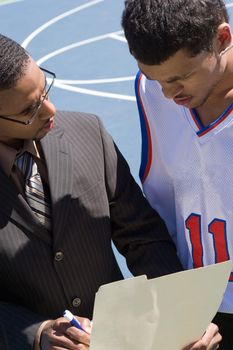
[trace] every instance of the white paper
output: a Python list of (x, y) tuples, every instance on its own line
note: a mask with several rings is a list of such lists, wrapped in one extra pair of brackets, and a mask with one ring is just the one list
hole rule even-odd
[(90, 350), (179, 350), (187, 344), (200, 338), (217, 311), (222, 299), (232, 267), (232, 260), (222, 263), (211, 265), (206, 267), (177, 273), (149, 280), (145, 276), (141, 276), (120, 281), (101, 286), (96, 295), (93, 320), (93, 326)]

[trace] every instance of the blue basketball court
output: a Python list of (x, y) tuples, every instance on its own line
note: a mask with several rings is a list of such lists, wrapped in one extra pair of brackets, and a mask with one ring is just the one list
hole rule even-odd
[[(51, 98), (58, 109), (89, 112), (99, 115), (105, 126), (128, 161), (135, 179), (139, 182), (138, 173), (140, 158), (140, 135), (139, 122), (134, 93), (134, 77), (137, 71), (136, 63), (129, 53), (126, 41), (121, 28), (121, 15), (125, 0), (0, 0), (0, 13), (1, 33), (13, 38), (24, 46), (40, 66), (55, 72), (57, 77), (54, 88), (51, 93)], [(130, 276), (125, 266), (124, 260), (116, 254), (125, 276)], [(227, 5), (233, 24), (233, 1), (227, 0)]]

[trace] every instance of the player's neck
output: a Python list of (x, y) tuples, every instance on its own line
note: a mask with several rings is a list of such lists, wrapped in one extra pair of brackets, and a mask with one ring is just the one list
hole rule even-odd
[(222, 80), (207, 99), (202, 105), (196, 108), (196, 111), (203, 126), (207, 126), (221, 116), (226, 110), (233, 101), (233, 66), (231, 71), (231, 68), (226, 71)]
[(219, 104), (217, 100), (216, 103), (208, 104), (207, 103), (200, 107), (196, 109), (196, 112), (203, 126), (207, 126), (209, 125), (217, 119), (223, 114), (224, 114), (233, 101), (233, 94), (231, 97), (219, 100)]

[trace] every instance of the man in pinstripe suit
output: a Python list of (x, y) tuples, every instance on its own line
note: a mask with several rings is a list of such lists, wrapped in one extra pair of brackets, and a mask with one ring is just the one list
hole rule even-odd
[[(48, 98), (48, 93), (56, 75), (38, 67), (22, 47), (12, 40), (0, 35), (0, 226), (0, 282), (1, 286), (0, 319), (0, 347), (5, 350), (49, 349), (89, 349), (89, 335), (74, 328), (61, 316), (65, 308), (70, 309), (73, 313), (85, 317), (80, 319), (83, 326), (88, 330), (90, 325), (88, 320), (92, 315), (95, 294), (100, 285), (118, 280), (123, 278), (115, 259), (111, 246), (111, 239), (126, 258), (128, 266), (134, 275), (146, 274), (149, 278), (181, 270), (174, 246), (160, 217), (149, 207), (138, 186), (133, 179), (126, 162), (97, 117), (83, 113), (57, 112)], [(49, 189), (46, 200), (49, 204), (48, 227), (37, 215), (43, 216), (43, 210), (32, 207), (28, 202), (24, 186), (26, 181), (22, 171), (15, 162), (26, 153), (29, 154), (37, 166), (43, 187)], [(219, 336), (215, 328), (207, 335), (216, 340)], [(207, 347), (197, 347), (194, 349), (207, 349)]]

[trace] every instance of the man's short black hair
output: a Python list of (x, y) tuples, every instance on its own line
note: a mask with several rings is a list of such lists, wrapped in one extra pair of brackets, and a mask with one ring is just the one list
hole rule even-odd
[(16, 83), (23, 75), (26, 67), (30, 59), (30, 57), (24, 48), (19, 44), (13, 40), (5, 36), (0, 34), (0, 89), (7, 89), (13, 87)]
[(181, 49), (187, 49), (190, 54), (194, 56), (202, 51), (211, 51), (214, 37), (220, 24), (224, 22), (229, 22), (228, 14), (223, 0), (126, 0), (122, 18), (122, 24), (129, 47), (131, 53), (139, 62), (150, 65), (156, 65), (162, 63)]

